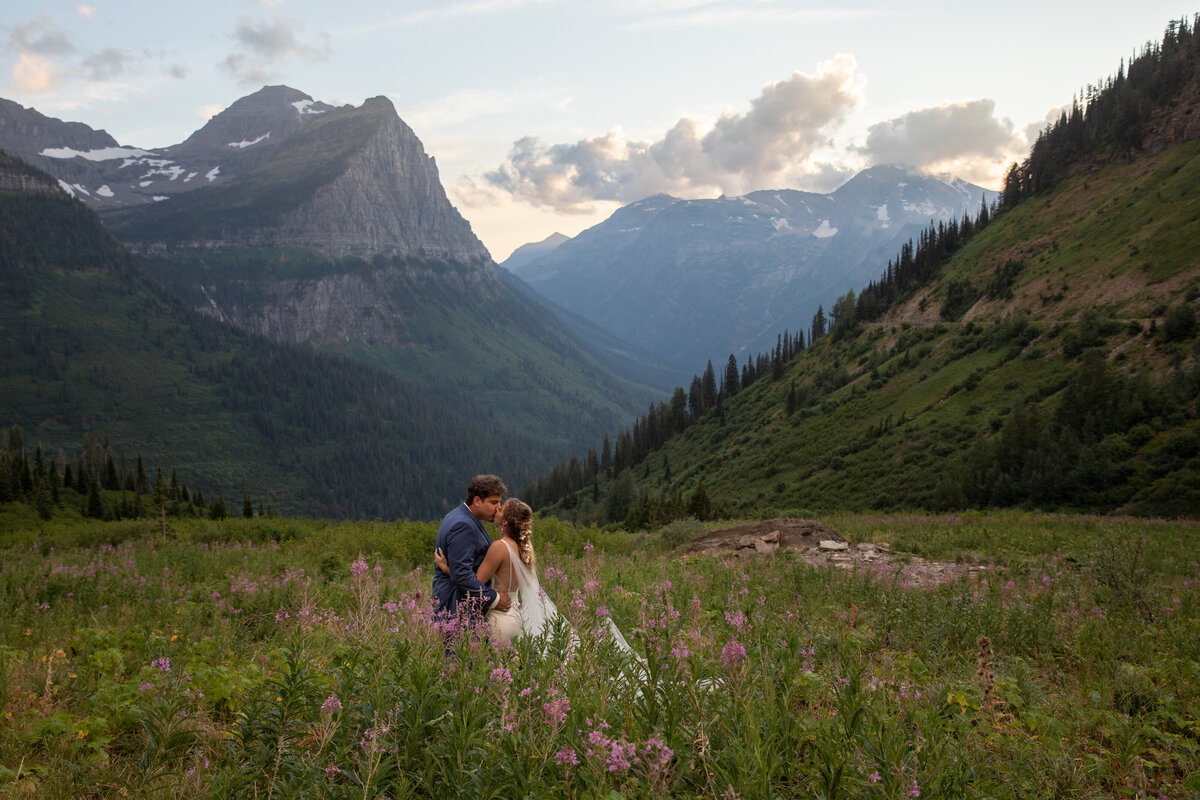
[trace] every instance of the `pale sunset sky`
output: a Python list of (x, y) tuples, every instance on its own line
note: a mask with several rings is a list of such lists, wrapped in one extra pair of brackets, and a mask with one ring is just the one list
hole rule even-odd
[(1148, 41), (1159, 41), (1169, 20), (1192, 16), (1195, 10), (1156, 0), (1079, 3), (1016, 0), (1002, 3), (763, 0), (465, 0), (404, 1), (212, 0), (203, 3), (89, 2), (6, 3), (0, 11), (0, 95), (50, 116), (106, 130), (123, 145), (150, 148), (180, 143), (216, 112), (267, 84), (286, 84), (326, 103), (359, 105), (370, 96), (386, 95), (436, 159), (447, 194), (498, 262), (519, 245), (559, 232), (573, 236), (626, 204), (657, 193), (696, 198), (776, 188), (829, 192), (861, 169), (876, 163), (900, 163), (998, 188), (1005, 166), (1026, 156), (1032, 136), (1088, 85), (1108, 78)]

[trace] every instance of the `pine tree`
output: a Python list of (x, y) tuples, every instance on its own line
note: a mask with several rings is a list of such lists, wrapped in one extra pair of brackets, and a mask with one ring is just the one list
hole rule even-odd
[(689, 514), (699, 520), (707, 520), (711, 518), (712, 508), (704, 485), (702, 481), (693, 492), (689, 499), (687, 509)]
[(822, 306), (819, 305), (812, 321), (809, 340), (811, 344), (826, 334), (826, 318)]
[(89, 485), (86, 505), (84, 511), (84, 515), (91, 518), (101, 519), (105, 515), (103, 503), (100, 494), (100, 488), (97, 481), (92, 480)]
[(741, 390), (739, 372), (736, 357), (730, 353), (725, 372), (724, 381), (726, 395), (730, 397), (734, 396)]
[(710, 358), (707, 364), (702, 380), (702, 413), (713, 407), (716, 403), (717, 389), (714, 369)]

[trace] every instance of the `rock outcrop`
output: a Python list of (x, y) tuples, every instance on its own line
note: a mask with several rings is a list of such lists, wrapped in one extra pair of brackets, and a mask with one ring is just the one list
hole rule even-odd
[[(398, 116), (392, 104), (384, 97), (372, 98), (357, 109), (336, 112), (321, 123), (332, 124), (340, 114), (362, 118), (364, 138), (348, 155), (344, 170), (331, 181), (317, 189), (310, 200), (289, 214), (271, 234), (279, 241), (309, 247), (334, 256), (398, 255), (426, 259), (443, 259), (462, 262), (489, 262), (489, 255), (464, 218), (451, 205), (442, 186), (434, 159), (426, 154), (417, 136)], [(317, 135), (321, 131), (315, 128), (307, 133)]]

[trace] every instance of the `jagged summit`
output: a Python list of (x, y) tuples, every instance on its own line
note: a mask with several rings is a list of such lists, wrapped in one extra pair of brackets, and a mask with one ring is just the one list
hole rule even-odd
[(52, 119), (8, 101), (0, 101), (0, 147), (56, 176), (65, 189), (101, 213), (117, 236), (138, 249), (204, 249), (280, 245), (309, 248), (333, 257), (382, 255), (490, 264), (489, 254), (445, 195), (434, 161), (385, 96), (370, 97), (360, 106), (332, 106), (288, 86), (267, 86), (231, 104), (180, 144), (153, 150), (121, 146), (111, 137), (81, 124)]
[(171, 157), (183, 161), (194, 159), (228, 160), (232, 157), (241, 157), (246, 169), (264, 160), (255, 157), (266, 153), (323, 113), (334, 110), (334, 106), (316, 101), (308, 95), (289, 86), (266, 86), (252, 94), (238, 100), (212, 118), (183, 143), (164, 149)]

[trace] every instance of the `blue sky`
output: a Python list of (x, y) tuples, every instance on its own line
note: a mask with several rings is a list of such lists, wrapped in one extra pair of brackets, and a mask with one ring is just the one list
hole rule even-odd
[(658, 192), (705, 198), (775, 187), (827, 192), (873, 163), (903, 163), (997, 188), (1005, 166), (1027, 153), (1030, 136), (1086, 85), (1108, 77), (1146, 42), (1159, 40), (1167, 22), (1196, 11), (1156, 0), (1078, 3), (811, 2), (782, 0), (606, 0), (454, 0), (381, 3), (356, 0), (209, 0), (203, 3), (93, 2), (6, 3), (0, 11), (0, 95), (46, 114), (106, 130), (125, 146), (156, 147), (180, 142), (220, 109), (267, 84), (287, 84), (327, 103), (360, 105), (368, 97), (386, 95), (436, 159), (447, 193), (498, 261), (524, 242), (539, 240), (558, 230), (572, 236), (624, 204)]

